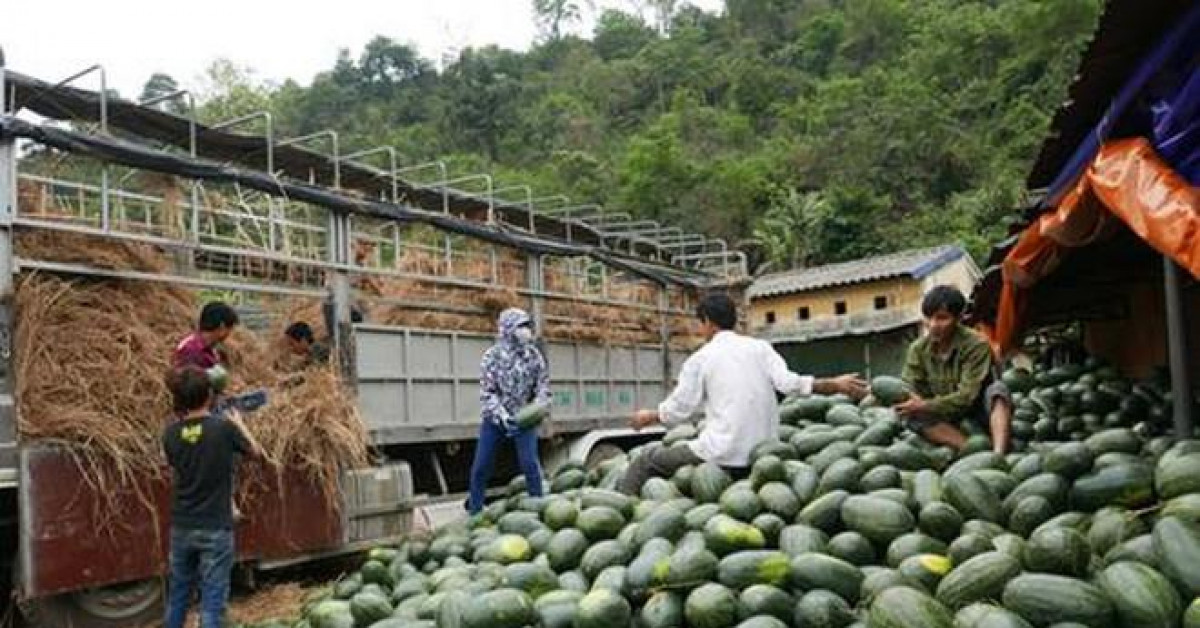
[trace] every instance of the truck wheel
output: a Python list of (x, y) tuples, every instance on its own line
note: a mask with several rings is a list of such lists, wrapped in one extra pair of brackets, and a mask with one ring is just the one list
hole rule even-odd
[(23, 612), (30, 625), (49, 628), (117, 628), (123, 626), (135, 626), (161, 619), (164, 611), (164, 589), (162, 580), (157, 578), (62, 594), (45, 598), (30, 600), (23, 604)]
[(586, 457), (585, 466), (588, 470), (592, 470), (605, 461), (621, 455), (625, 451), (619, 446), (610, 442), (603, 442), (595, 444)]

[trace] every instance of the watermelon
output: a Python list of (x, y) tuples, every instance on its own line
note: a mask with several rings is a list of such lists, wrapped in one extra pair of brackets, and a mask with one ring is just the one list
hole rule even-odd
[(952, 571), (941, 580), (936, 590), (936, 598), (951, 609), (957, 609), (972, 603), (1000, 598), (1007, 582), (1021, 573), (1021, 563), (1009, 555), (999, 552), (990, 552), (975, 556), (954, 567)]
[(1094, 460), (1093, 451), (1083, 443), (1066, 443), (1051, 450), (1043, 459), (1042, 466), (1046, 472), (1054, 473), (1069, 480), (1074, 480), (1091, 470)]
[(580, 493), (580, 508), (587, 509), (598, 507), (606, 507), (615, 511), (625, 518), (631, 518), (634, 512), (635, 502), (634, 498), (613, 490), (603, 489), (586, 489)]
[(763, 505), (757, 494), (748, 486), (733, 485), (721, 495), (719, 502), (722, 512), (729, 516), (744, 522), (749, 522), (762, 511)]
[(834, 592), (851, 604), (858, 602), (863, 577), (862, 572), (856, 567), (845, 561), (824, 554), (806, 553), (793, 558), (791, 564), (791, 579), (793, 586), (804, 590), (825, 589)]
[(718, 565), (718, 582), (735, 590), (740, 590), (755, 584), (782, 585), (788, 580), (790, 573), (789, 557), (782, 552), (770, 550), (748, 550), (729, 554), (723, 558)]
[(928, 595), (914, 588), (901, 586), (889, 588), (878, 595), (869, 607), (868, 625), (874, 628), (953, 628), (954, 620), (950, 610)]
[(1200, 493), (1200, 453), (1192, 453), (1183, 455), (1169, 457), (1165, 456), (1160, 459), (1155, 469), (1154, 478), (1155, 488), (1160, 499), (1168, 500), (1188, 494)]
[(309, 612), (307, 618), (313, 628), (354, 628), (356, 619), (350, 614), (349, 602), (344, 600), (326, 600), (315, 605)]
[(1070, 502), (1073, 509), (1089, 513), (1105, 506), (1118, 506), (1134, 509), (1146, 506), (1154, 501), (1153, 470), (1149, 465), (1141, 463), (1119, 464), (1099, 469), (1076, 480), (1070, 491)]
[(1196, 598), (1190, 603), (1184, 613), (1183, 620), (1183, 628), (1200, 628), (1200, 598)]
[(1001, 607), (981, 603), (977, 603), (968, 606), (959, 611), (955, 617), (955, 628), (1032, 628), (1031, 624), (1019, 616)]
[(841, 627), (848, 626), (854, 621), (855, 617), (850, 606), (844, 599), (829, 591), (821, 590), (813, 590), (804, 594), (796, 605), (794, 614), (795, 626), (820, 626)]
[(644, 628), (677, 628), (684, 625), (684, 600), (677, 592), (669, 591), (659, 591), (650, 597), (638, 612), (638, 624)]
[(901, 486), (902, 480), (899, 472), (894, 466), (888, 465), (882, 465), (871, 469), (862, 476), (859, 481), (859, 486), (863, 491), (868, 493), (872, 491), (890, 488), (897, 488)]
[(525, 430), (535, 428), (541, 424), (550, 414), (550, 404), (536, 402), (527, 405), (522, 408), (513, 416), (513, 420), (520, 429)]
[(901, 575), (897, 570), (880, 567), (864, 567), (862, 570), (864, 577), (861, 587), (860, 596), (861, 603), (868, 605), (881, 593), (886, 589), (897, 586), (916, 586)]
[(759, 530), (763, 534), (767, 544), (774, 547), (778, 545), (780, 532), (788, 525), (782, 517), (770, 512), (758, 515), (754, 520), (750, 522), (751, 526)]
[(857, 566), (865, 566), (875, 564), (878, 560), (876, 551), (868, 538), (857, 532), (847, 531), (836, 535), (829, 540), (826, 549), (827, 554), (838, 558)]
[(573, 526), (579, 513), (578, 507), (574, 501), (562, 498), (556, 498), (549, 501), (542, 513), (542, 520), (550, 529), (556, 531)]
[(550, 489), (552, 493), (563, 493), (570, 490), (580, 488), (586, 484), (587, 476), (585, 471), (578, 469), (570, 469), (556, 475), (551, 482)]
[(505, 588), (488, 592), (472, 599), (463, 612), (463, 624), (465, 628), (518, 628), (538, 621), (532, 598), (523, 591)]
[(576, 526), (590, 541), (598, 541), (615, 538), (626, 524), (625, 518), (616, 510), (607, 506), (592, 506), (584, 509), (578, 516), (576, 520)]
[(1091, 558), (1091, 549), (1085, 537), (1076, 530), (1064, 527), (1041, 528), (1031, 536), (1024, 550), (1023, 563), (1028, 571), (1058, 574), (1068, 576), (1081, 577), (1086, 574)]
[(856, 495), (848, 497), (842, 504), (841, 518), (846, 528), (860, 533), (868, 539), (882, 547), (889, 545), (893, 540), (915, 528), (916, 522), (911, 512), (903, 506), (892, 501), (875, 497)]
[(931, 502), (920, 510), (918, 517), (919, 527), (921, 531), (933, 537), (946, 542), (950, 542), (957, 538), (964, 522), (962, 515), (953, 507), (943, 502)]
[(943, 488), (946, 501), (957, 509), (967, 519), (980, 519), (995, 523), (1003, 522), (1003, 512), (1000, 499), (989, 486), (973, 474), (967, 473), (958, 473), (944, 477)]
[(629, 602), (620, 594), (609, 589), (602, 588), (591, 591), (579, 601), (574, 624), (574, 628), (610, 628), (614, 626), (625, 626), (630, 623), (632, 616), (632, 608)]
[(886, 375), (873, 378), (870, 383), (871, 392), (883, 406), (894, 406), (908, 399), (912, 394), (912, 388), (903, 379)]
[(788, 520), (794, 518), (801, 508), (801, 504), (795, 493), (787, 484), (777, 481), (772, 481), (763, 485), (758, 492), (759, 500), (765, 510)]
[(714, 517), (705, 525), (704, 536), (708, 549), (720, 556), (741, 550), (758, 549), (765, 547), (766, 543), (765, 537), (761, 531), (754, 527), (725, 515), (719, 515)]
[(900, 563), (896, 570), (907, 582), (918, 584), (926, 591), (935, 591), (941, 580), (950, 571), (951, 563), (948, 557), (935, 554), (918, 554), (907, 558)]
[(1153, 529), (1153, 543), (1162, 571), (1174, 582), (1181, 592), (1193, 598), (1200, 597), (1200, 527), (1183, 521), (1175, 517), (1165, 517), (1156, 522)]
[(1113, 625), (1115, 618), (1115, 610), (1113, 604), (1100, 588), (1087, 582), (1064, 576), (1043, 574), (1023, 574), (1009, 581), (1002, 596), (1004, 606), (1030, 622), (1040, 626), (1062, 622), (1073, 622), (1093, 628), (1101, 628)]
[(364, 591), (354, 595), (349, 602), (349, 611), (356, 624), (369, 625), (387, 618), (391, 616), (394, 610), (387, 598), (381, 594)]
[(588, 547), (587, 537), (579, 530), (575, 528), (567, 528), (554, 533), (547, 547), (546, 552), (551, 568), (559, 572), (572, 569), (578, 566)]
[(603, 570), (615, 565), (626, 565), (631, 559), (628, 547), (618, 541), (612, 540), (605, 540), (590, 546), (584, 553), (580, 562), (580, 568), (584, 575), (590, 579), (596, 578)]
[(1109, 507), (1096, 512), (1087, 533), (1087, 537), (1092, 553), (1103, 556), (1108, 553), (1111, 549), (1127, 540), (1143, 535), (1147, 532), (1146, 526), (1137, 515), (1119, 507)]
[[(532, 558), (533, 550), (529, 542), (524, 537), (513, 534), (505, 534), (498, 537), (477, 553), (479, 559), (505, 564), (526, 561)], [(364, 565), (364, 577), (368, 565)]]
[(1183, 611), (1183, 605), (1178, 593), (1166, 577), (1155, 569), (1136, 562), (1118, 562), (1107, 567), (1099, 576), (1097, 582), (1113, 603), (1120, 625), (1125, 626), (1173, 626)]
[(803, 524), (796, 524), (784, 528), (779, 534), (779, 547), (786, 554), (791, 557), (810, 552), (825, 553), (825, 549), (829, 540), (828, 536), (820, 530)]
[(835, 490), (812, 501), (801, 510), (797, 516), (796, 522), (808, 525), (821, 530), (827, 534), (832, 534), (841, 530), (841, 507), (844, 501), (850, 496), (848, 492), (840, 490)]
[(733, 591), (722, 585), (714, 583), (707, 583), (693, 590), (686, 599), (684, 613), (687, 624), (690, 628), (724, 628), (735, 625), (738, 621), (738, 600)]
[(536, 600), (534, 606), (542, 628), (573, 628), (574, 623), (578, 610), (579, 603), (583, 596), (582, 592), (558, 590), (546, 594)]
[(652, 539), (665, 539), (671, 542), (679, 540), (687, 530), (685, 515), (677, 509), (671, 508), (658, 508), (639, 524), (633, 539), (635, 546), (640, 547)]
[(1010, 514), (1008, 522), (1009, 528), (1014, 532), (1022, 536), (1029, 536), (1034, 530), (1054, 516), (1054, 510), (1049, 501), (1040, 495), (1028, 495), (1020, 500)]
[(929, 554), (948, 555), (948, 548), (945, 543), (923, 534), (914, 532), (900, 536), (888, 546), (886, 557), (888, 565), (894, 568), (899, 566), (901, 562), (909, 557), (922, 554)]
[(788, 623), (793, 617), (795, 605), (793, 596), (774, 586), (763, 584), (754, 584), (744, 589), (738, 597), (742, 618), (746, 619), (757, 616), (771, 616)]

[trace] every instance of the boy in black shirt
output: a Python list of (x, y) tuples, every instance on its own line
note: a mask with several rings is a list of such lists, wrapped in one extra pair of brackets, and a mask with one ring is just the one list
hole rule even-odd
[(199, 586), (201, 597), (201, 628), (218, 628), (227, 602), (231, 569), (235, 558), (232, 514), (233, 467), (235, 454), (261, 455), (262, 450), (249, 433), (234, 422), (211, 411), (214, 392), (207, 374), (197, 367), (187, 367), (171, 372), (168, 382), (173, 399), (175, 420), (169, 422), (162, 439), (165, 454), (173, 472), (170, 544), (170, 576), (166, 628), (183, 628), (192, 587)]

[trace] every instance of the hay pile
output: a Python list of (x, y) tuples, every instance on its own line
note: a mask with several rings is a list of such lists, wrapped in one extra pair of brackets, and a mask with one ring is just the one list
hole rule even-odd
[[(200, 305), (190, 292), (166, 283), (118, 281), (33, 274), (20, 277), (16, 294), (16, 337), (14, 357), (20, 438), (61, 444), (75, 457), (85, 477), (105, 492), (120, 486), (141, 490), (147, 478), (161, 477), (165, 470), (159, 438), (171, 405), (165, 381), (174, 344), (192, 328)], [(286, 375), (274, 369), (275, 355), (249, 332), (238, 331), (227, 345), (233, 376), (232, 390), (269, 387), (272, 401), (247, 423), (266, 450), (270, 465), (277, 470), (288, 464), (300, 467), (323, 488), (331, 504), (336, 505), (339, 469), (368, 463), (368, 436), (353, 398), (332, 368), (310, 370), (299, 384), (284, 386)], [(101, 240), (83, 235), (30, 232), (18, 238), (18, 250), (23, 257), (161, 272), (168, 264), (163, 253), (149, 246)]]

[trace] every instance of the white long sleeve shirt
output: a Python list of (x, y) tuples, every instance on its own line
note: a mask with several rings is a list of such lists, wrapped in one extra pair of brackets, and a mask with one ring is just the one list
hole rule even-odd
[(748, 466), (752, 449), (763, 441), (777, 437), (779, 425), (778, 410), (775, 393), (811, 395), (814, 378), (795, 374), (789, 370), (784, 360), (768, 342), (722, 330), (684, 362), (675, 388), (669, 397), (658, 406), (659, 418), (664, 425), (673, 426), (688, 422), (702, 405), (706, 419), (704, 428), (696, 439), (687, 443), (694, 453), (705, 461), (728, 467)]

